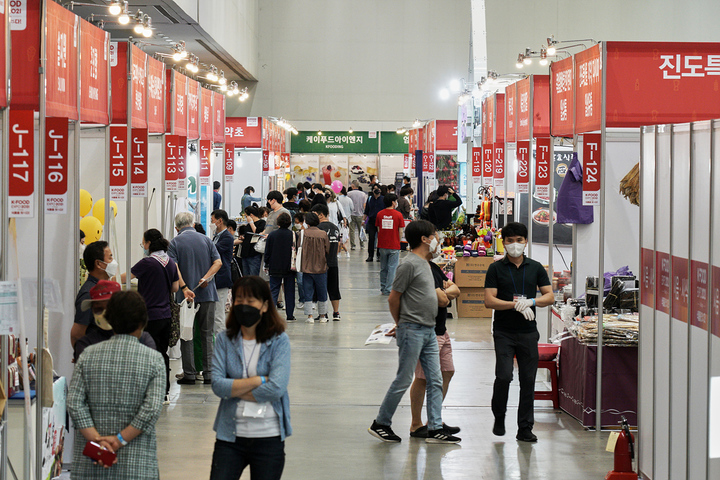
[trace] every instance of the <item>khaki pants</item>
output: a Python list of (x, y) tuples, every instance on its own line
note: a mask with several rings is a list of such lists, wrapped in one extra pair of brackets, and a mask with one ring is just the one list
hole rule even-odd
[(360, 238), (360, 231), (363, 227), (363, 216), (351, 216), (349, 227), (349, 231), (351, 246), (354, 249), (356, 245), (355, 240), (355, 235), (357, 230), (358, 241), (360, 239), (360, 249), (364, 248), (364, 242)]

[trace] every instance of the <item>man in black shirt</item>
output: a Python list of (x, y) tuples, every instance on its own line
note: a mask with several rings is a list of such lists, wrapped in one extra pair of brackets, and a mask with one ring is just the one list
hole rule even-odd
[(297, 188), (290, 187), (285, 190), (284, 194), (288, 200), (281, 205), (285, 208), (290, 212), (291, 219), (295, 214), (299, 212), (299, 206), (296, 202), (299, 193)]
[[(438, 198), (428, 207), (433, 210), (430, 214), (430, 218), (435, 224), (438, 230), (443, 230), (448, 228), (452, 221), (452, 213), (454, 209), (462, 205), (462, 201), (459, 195), (450, 187), (443, 185), (436, 190)], [(448, 199), (450, 195), (453, 195), (453, 200)]]
[(372, 195), (369, 196), (366, 202), (364, 211), (363, 222), (368, 219), (366, 227), (368, 242), (368, 257), (365, 262), (372, 262), (375, 255), (380, 262), (379, 252), (376, 244), (377, 228), (375, 224), (378, 213), (385, 208), (384, 202), (384, 198), (381, 194), (380, 186), (375, 186), (372, 190)]
[[(534, 424), (533, 406), (534, 402), (534, 386), (538, 362), (538, 341), (540, 337), (535, 319), (535, 306), (543, 307), (551, 305), (554, 301), (551, 284), (546, 271), (540, 263), (526, 257), (523, 253), (527, 242), (527, 226), (512, 221), (502, 228), (502, 239), (506, 254), (503, 259), (488, 266), (485, 284), (485, 306), (494, 310), (493, 336), (495, 345), (496, 362), (495, 379), (493, 390), (492, 409), (495, 419), (493, 433), (499, 437), (505, 434), (505, 417), (509, 388), (513, 372), (513, 357), (517, 358), (520, 386), (520, 396), (518, 410), (518, 432), (516, 438), (521, 441), (536, 442), (537, 438), (532, 431)], [(538, 288), (542, 296), (537, 298)]]
[[(328, 297), (333, 308), (333, 321), (340, 321), (339, 304), (341, 297), (339, 286), (339, 270), (337, 256), (339, 241), (339, 231), (338, 227), (328, 220), (329, 208), (325, 205), (316, 205), (310, 210), (317, 215), (320, 221), (318, 228), (326, 232), (330, 243), (330, 247), (326, 256), (328, 269), (327, 272), (327, 287)], [(323, 319), (318, 319), (322, 323)]]

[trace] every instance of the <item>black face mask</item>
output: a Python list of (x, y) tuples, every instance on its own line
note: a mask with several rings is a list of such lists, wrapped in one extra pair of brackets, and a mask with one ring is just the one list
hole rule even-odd
[(374, 190), (373, 192), (376, 196), (380, 195), (381, 191), (379, 190)]
[(268, 201), (266, 205), (267, 207), (267, 208), (272, 210), (272, 208), (269, 202)]
[(241, 326), (250, 327), (256, 324), (261, 319), (261, 315), (260, 310), (252, 306), (248, 305), (238, 305), (233, 308), (233, 314), (236, 321), (240, 323)]

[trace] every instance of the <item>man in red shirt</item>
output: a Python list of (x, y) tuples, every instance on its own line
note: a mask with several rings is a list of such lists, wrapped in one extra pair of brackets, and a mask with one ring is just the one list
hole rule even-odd
[(396, 210), (398, 197), (394, 194), (388, 194), (384, 196), (384, 204), (386, 208), (380, 211), (377, 215), (375, 223), (377, 230), (378, 246), (381, 264), (380, 277), (382, 295), (389, 295), (391, 290), (399, 260), (401, 230), (404, 226), (404, 220), (402, 214)]

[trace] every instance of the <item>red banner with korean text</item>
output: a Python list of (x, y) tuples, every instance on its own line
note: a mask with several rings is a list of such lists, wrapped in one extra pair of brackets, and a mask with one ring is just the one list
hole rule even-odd
[(35, 208), (34, 181), (34, 112), (30, 110), (18, 110), (11, 108), (9, 112), (9, 169), (8, 173), (9, 177), (9, 217), (33, 217)]
[(655, 255), (655, 251), (650, 249), (641, 248), (641, 271), (640, 288), (641, 304), (653, 309), (655, 308), (655, 268), (654, 263)]
[(436, 151), (457, 151), (458, 146), (457, 133), (458, 122), (455, 120), (437, 120), (435, 124), (435, 147)]
[(78, 120), (77, 86), (78, 82), (77, 73), (78, 49), (78, 24), (79, 18), (69, 10), (54, 2), (46, 2), (47, 7), (46, 28), (47, 35), (46, 90), (46, 117), (63, 117), (73, 120)]
[(672, 298), (672, 309), (671, 314), (672, 318), (687, 323), (688, 319), (688, 298), (689, 290), (688, 267), (688, 259), (683, 257), (671, 256), (672, 268), (672, 288), (671, 292)]
[(692, 297), (690, 316), (690, 321), (691, 325), (708, 331), (708, 298), (709, 292), (708, 287), (709, 267), (708, 263), (691, 260), (690, 263), (691, 270), (690, 285), (690, 290)]
[(516, 91), (517, 98), (516, 129), (516, 141), (525, 141), (530, 140), (530, 78), (526, 78), (517, 82), (517, 93)]
[(178, 191), (183, 192), (187, 190), (187, 137), (179, 136), (177, 146), (177, 185)]
[(494, 129), (495, 127), (495, 95), (490, 95), (492, 96), (487, 97), (485, 101), (486, 110), (484, 118), (485, 121), (483, 125), (483, 134), (482, 139), (483, 145), (491, 145), (495, 137)]
[(225, 182), (234, 183), (235, 156), (235, 150), (236, 146), (234, 144), (230, 144), (226, 142), (224, 150), (225, 152), (224, 158)]
[(147, 108), (147, 89), (146, 85), (147, 73), (147, 54), (134, 45), (131, 45), (131, 76), (132, 98), (131, 108), (132, 112), (132, 126), (139, 128), (147, 128), (146, 110)]
[(504, 93), (496, 93), (494, 102), (495, 106), (495, 113), (494, 117), (495, 123), (493, 127), (494, 137), (493, 143), (505, 143), (505, 97)]
[(435, 155), (431, 152), (424, 152), (422, 159), (423, 159), (422, 170), (423, 176), (430, 177), (434, 177), (435, 173)]
[(482, 177), (482, 147), (472, 147), (471, 172), (471, 177), (480, 178)]
[(127, 172), (128, 161), (127, 134), (127, 126), (111, 126), (109, 130), (110, 138), (110, 200), (121, 201), (127, 200), (127, 187), (128, 183)]
[(127, 124), (127, 96), (128, 92), (127, 83), (127, 42), (110, 42), (111, 91), (112, 123), (119, 124)]
[(40, 14), (38, 1), (22, 1), (11, 7), (10, 22), (12, 51), (11, 60), (11, 75), (12, 95), (10, 101), (11, 108), (37, 111), (39, 107), (39, 70)]
[(6, 37), (8, 25), (6, 21), (5, 12), (5, 8), (0, 8), (0, 85), (0, 108), (8, 106), (7, 95), (8, 78), (6, 64), (7, 48)]
[(529, 165), (531, 156), (530, 145), (530, 141), (518, 141), (516, 146), (518, 170), (516, 175), (517, 189), (517, 193), (529, 193), (530, 190), (529, 185)]
[[(435, 152), (438, 150), (442, 150), (438, 146), (437, 142), (438, 134), (438, 125), (439, 121), (433, 120), (427, 124), (425, 128), (425, 133), (426, 137), (425, 144), (425, 150), (431, 152)], [(456, 144), (454, 147), (447, 148), (447, 150), (457, 150)]]
[(270, 161), (269, 156), (269, 151), (267, 150), (263, 150), (262, 153), (262, 167), (263, 175), (267, 177), (269, 170), (269, 165)]
[(600, 45), (596, 45), (588, 49), (575, 54), (575, 98), (574, 102), (575, 110), (575, 133), (579, 134), (589, 132), (601, 130), (602, 80), (602, 54)]
[(188, 137), (191, 141), (199, 138), (200, 117), (199, 101), (200, 91), (200, 84), (196, 80), (188, 79), (187, 99), (188, 117)]
[(108, 125), (110, 120), (108, 108), (108, 87), (107, 83), (109, 66), (108, 48), (110, 40), (109, 33), (80, 18), (81, 46), (81, 56), (83, 60), (80, 65), (81, 77), (80, 121)]
[(201, 88), (201, 93), (201, 131), (200, 140), (212, 140), (214, 135), (213, 134), (214, 125), (213, 116), (213, 109), (212, 105), (213, 93), (210, 89)]
[(165, 63), (148, 56), (147, 67), (148, 76), (147, 81), (147, 98), (148, 120), (148, 129), (149, 133), (165, 133), (165, 81)]
[(67, 214), (68, 172), (68, 119), (59, 117), (47, 117), (46, 121), (45, 142), (45, 169), (44, 182), (45, 186), (44, 211), (48, 214)]
[(656, 268), (655, 272), (656, 276), (655, 285), (656, 285), (655, 304), (655, 309), (662, 312), (669, 314), (670, 310), (671, 280), (671, 262), (670, 255), (664, 252), (656, 251)]
[[(225, 123), (225, 95), (215, 92), (213, 101), (214, 121), (214, 133), (213, 140), (217, 143), (224, 143)], [(279, 141), (276, 147), (276, 151), (279, 150)]]
[(712, 324), (711, 331), (713, 335), (720, 337), (720, 268), (713, 265), (712, 268), (712, 297), (710, 312), (711, 310), (711, 322)]
[(505, 147), (504, 142), (497, 142), (493, 144), (493, 160), (494, 164), (493, 173), (493, 184), (496, 194), (501, 194), (500, 191), (504, 191), (505, 187)]
[(258, 117), (226, 117), (225, 134), (225, 143), (230, 143), (235, 144), (236, 148), (262, 148), (262, 131), (261, 124)]
[(199, 186), (210, 186), (211, 166), (211, 156), (213, 151), (212, 146), (212, 142), (208, 140), (201, 140), (199, 143), (198, 155), (199, 165)]
[(582, 183), (583, 191), (583, 205), (600, 206), (601, 172), (601, 134), (583, 134), (583, 179)]
[(516, 142), (516, 101), (517, 83), (513, 83), (505, 88), (505, 123), (506, 141), (510, 143)]
[(533, 138), (546, 137), (550, 136), (550, 79), (549, 75), (532, 75), (533, 95)]
[(131, 197), (147, 197), (148, 173), (148, 129), (142, 128), (132, 128), (131, 159)]
[(176, 135), (186, 136), (187, 134), (187, 77), (173, 70), (169, 70), (173, 79), (173, 90), (170, 99), (171, 112), (175, 115), (172, 121), (172, 133)]
[(165, 190), (168, 192), (178, 191), (178, 155), (179, 135), (165, 135)]
[(574, 60), (572, 56), (552, 63), (550, 68), (551, 86), (550, 96), (551, 100), (551, 110), (552, 132), (552, 136), (572, 137), (574, 134)]
[(483, 177), (483, 186), (492, 186), (493, 184), (494, 167), (493, 156), (493, 145), (483, 145), (483, 161), (482, 165)]
[(535, 195), (542, 199), (549, 199), (550, 191), (549, 192), (551, 168), (551, 158), (550, 153), (551, 139), (548, 137), (544, 137), (536, 139), (536, 157), (535, 180)]

